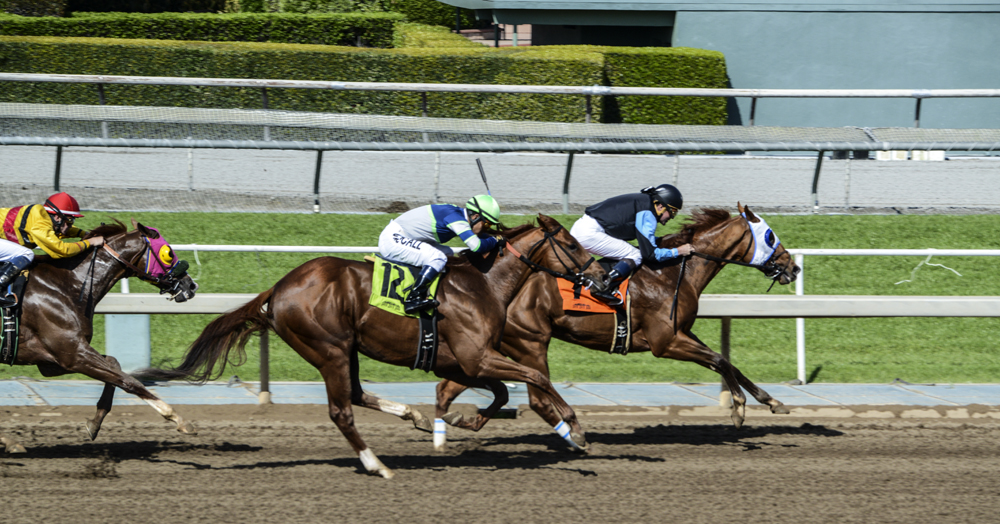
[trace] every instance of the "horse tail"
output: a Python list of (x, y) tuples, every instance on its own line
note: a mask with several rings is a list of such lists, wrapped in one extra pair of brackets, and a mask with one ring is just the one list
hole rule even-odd
[[(245, 346), (252, 335), (265, 333), (272, 325), (265, 307), (273, 295), (273, 287), (262, 293), (246, 304), (213, 320), (203, 331), (187, 350), (183, 362), (174, 369), (147, 368), (135, 372), (131, 375), (140, 380), (171, 380), (184, 379), (200, 383), (221, 378), (227, 363), (235, 367), (242, 365), (246, 360)], [(213, 374), (213, 370), (220, 361), (219, 370)], [(234, 346), (237, 352), (230, 356)]]

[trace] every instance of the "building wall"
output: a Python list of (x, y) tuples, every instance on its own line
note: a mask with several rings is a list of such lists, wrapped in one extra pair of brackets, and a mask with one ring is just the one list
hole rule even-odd
[[(802, 89), (935, 89), (1000, 88), (1000, 62), (995, 53), (1000, 47), (1000, 13), (830, 12), (730, 11), (679, 11), (676, 15), (672, 45), (716, 50), (724, 53), (733, 88)], [(759, 99), (755, 117), (756, 125), (797, 126), (913, 126), (916, 101), (909, 99)], [(1000, 122), (1000, 99), (933, 99), (922, 101), (921, 128), (995, 128)], [(738, 99), (739, 119), (745, 124), (749, 119), (750, 99)]]

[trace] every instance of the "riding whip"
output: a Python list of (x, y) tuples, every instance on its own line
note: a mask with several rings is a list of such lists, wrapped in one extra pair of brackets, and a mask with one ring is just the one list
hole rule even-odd
[(477, 158), (476, 161), (478, 168), (485, 186), (487, 190), (487, 195), (492, 196), (488, 185), (484, 169), (479, 158)]

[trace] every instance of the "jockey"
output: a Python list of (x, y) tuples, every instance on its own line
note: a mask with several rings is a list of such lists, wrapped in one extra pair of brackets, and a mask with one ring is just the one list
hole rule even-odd
[(0, 290), (4, 289), (34, 258), (33, 248), (38, 247), (54, 258), (72, 257), (91, 247), (103, 245), (103, 236), (75, 242), (62, 242), (63, 237), (79, 238), (85, 235), (84, 231), (72, 225), (75, 219), (83, 216), (76, 200), (64, 191), (52, 195), (41, 205), (31, 205), (8, 208), (0, 208), (0, 220), (3, 220), (3, 235), (0, 239)]
[(388, 224), (380, 234), (378, 244), (380, 255), (387, 260), (422, 267), (418, 277), (404, 303), (404, 311), (408, 314), (440, 305), (438, 301), (427, 297), (429, 288), (434, 279), (445, 266), (449, 255), (453, 253), (452, 249), (442, 244), (458, 236), (475, 253), (483, 253), (494, 249), (500, 242), (493, 236), (480, 236), (485, 228), (499, 226), (500, 208), (492, 196), (478, 194), (467, 202), (464, 209), (454, 205), (438, 204), (427, 205), (407, 211)]
[[(689, 243), (675, 248), (656, 248), (655, 231), (658, 223), (665, 224), (683, 207), (683, 199), (678, 189), (669, 183), (645, 188), (638, 193), (616, 196), (586, 208), (585, 213), (572, 227), (571, 235), (577, 239), (584, 248), (595, 255), (620, 259), (607, 276), (605, 282), (608, 286), (605, 291), (591, 291), (593, 295), (614, 305), (621, 305), (622, 299), (615, 295), (620, 284), (645, 260), (663, 261), (692, 254), (693, 248)], [(626, 241), (637, 240), (638, 248)]]

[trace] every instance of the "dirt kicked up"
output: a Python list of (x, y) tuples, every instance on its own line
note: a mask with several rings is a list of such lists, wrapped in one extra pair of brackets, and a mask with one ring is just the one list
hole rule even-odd
[(653, 522), (871, 522), (890, 523), (995, 522), (1000, 514), (1000, 412), (980, 405), (958, 410), (884, 408), (854, 408), (854, 414), (804, 409), (784, 417), (752, 409), (742, 430), (731, 428), (724, 413), (695, 413), (684, 408), (616, 410), (578, 408), (592, 450), (587, 455), (576, 454), (538, 418), (529, 412), (513, 420), (492, 420), (480, 433), (449, 431), (450, 451), (434, 453), (431, 434), (415, 431), (410, 423), (363, 409), (355, 411), (360, 432), (372, 450), (397, 474), (392, 481), (365, 474), (358, 458), (320, 406), (176, 406), (198, 429), (198, 435), (181, 435), (145, 406), (117, 406), (95, 442), (88, 441), (82, 422), (93, 414), (93, 407), (0, 407), (0, 433), (12, 436), (29, 449), (26, 454), (0, 454), (0, 521), (7, 523), (204, 522), (390, 522), (394, 523)]

